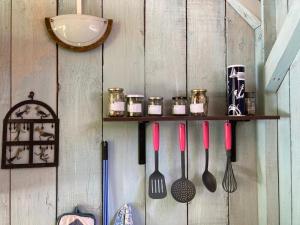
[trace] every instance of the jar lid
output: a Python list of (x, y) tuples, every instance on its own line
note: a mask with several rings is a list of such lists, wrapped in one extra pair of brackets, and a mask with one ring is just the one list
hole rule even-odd
[(241, 67), (245, 68), (245, 65), (237, 64), (235, 65), (230, 65), (226, 67), (229, 68)]
[(187, 97), (183, 96), (176, 96), (171, 98), (174, 100), (187, 100)]
[(147, 99), (149, 100), (163, 100), (163, 97), (154, 97), (152, 96)]
[(144, 98), (144, 95), (132, 94), (130, 94), (125, 96), (128, 98)]
[(200, 88), (198, 89), (192, 89), (191, 91), (192, 93), (199, 92), (207, 92), (207, 90), (205, 89)]
[(119, 91), (123, 91), (123, 88), (120, 88), (117, 87), (113, 88), (108, 88), (108, 91), (112, 92)]
[(256, 96), (256, 92), (245, 92), (245, 98), (255, 98)]

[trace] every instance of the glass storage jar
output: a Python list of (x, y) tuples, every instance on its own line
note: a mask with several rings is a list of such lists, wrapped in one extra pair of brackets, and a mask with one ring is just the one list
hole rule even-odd
[(149, 97), (148, 100), (148, 115), (152, 115), (161, 116), (163, 115), (163, 98), (161, 97)]
[(247, 115), (255, 115), (256, 111), (256, 93), (254, 92), (245, 92), (245, 110)]
[(208, 98), (206, 95), (207, 90), (205, 89), (193, 89), (192, 91), (191, 89), (190, 107), (190, 111), (191, 115), (194, 115), (207, 116), (208, 112)]
[(127, 100), (127, 116), (133, 117), (138, 116), (143, 116), (143, 106), (144, 96), (142, 95), (128, 95), (126, 96)]
[(172, 114), (175, 115), (187, 115), (187, 98), (183, 96), (177, 96), (172, 98)]
[(124, 116), (125, 114), (125, 97), (122, 88), (110, 88), (108, 89), (109, 95), (109, 116), (113, 117)]

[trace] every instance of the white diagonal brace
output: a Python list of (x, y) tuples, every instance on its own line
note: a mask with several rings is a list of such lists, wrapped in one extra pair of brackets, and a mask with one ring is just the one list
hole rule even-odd
[(265, 87), (266, 91), (271, 92), (277, 92), (290, 66), (293, 62), (300, 48), (300, 1), (296, 1), (292, 6), (286, 18), (279, 34), (275, 43), (274, 44), (269, 56), (265, 65)]
[(254, 30), (260, 26), (261, 24), (260, 18), (259, 20), (253, 13), (249, 11), (247, 7), (246, 7), (238, 0), (227, 0), (227, 1), (238, 14), (251, 26)]

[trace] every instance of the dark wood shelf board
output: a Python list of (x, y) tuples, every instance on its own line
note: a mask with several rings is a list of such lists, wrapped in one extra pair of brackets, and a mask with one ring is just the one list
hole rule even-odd
[(133, 117), (108, 117), (104, 118), (104, 121), (109, 122), (114, 122), (129, 121), (127, 122), (133, 121), (140, 122), (161, 121), (175, 121), (194, 120), (221, 120), (240, 121), (261, 120), (276, 120), (280, 119), (280, 116), (276, 115), (264, 115), (244, 116), (228, 116), (224, 115), (210, 116), (202, 117), (204, 116), (193, 116), (187, 115), (189, 116), (153, 116)]
[(7, 141), (4, 143), (8, 146), (21, 146), (38, 145), (55, 145), (55, 141), (51, 140), (48, 141), (44, 140), (45, 141), (41, 140), (35, 140), (33, 141)]

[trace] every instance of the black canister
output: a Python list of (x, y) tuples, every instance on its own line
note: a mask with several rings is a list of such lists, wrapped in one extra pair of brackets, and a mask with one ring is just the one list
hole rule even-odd
[(245, 95), (244, 97), (245, 89), (245, 66), (241, 65), (232, 65), (227, 67), (227, 111), (228, 115), (232, 115), (239, 116), (245, 115)]

